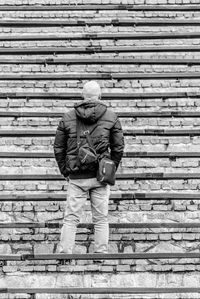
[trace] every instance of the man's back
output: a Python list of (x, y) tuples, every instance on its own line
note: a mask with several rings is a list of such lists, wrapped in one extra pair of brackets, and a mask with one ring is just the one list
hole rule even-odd
[[(96, 173), (96, 169), (87, 169), (87, 171), (82, 171), (77, 162), (77, 125), (79, 127), (82, 144), (87, 142), (83, 132), (85, 127), (90, 133), (91, 139), (97, 154), (101, 155), (104, 154), (111, 157), (117, 167), (122, 156), (124, 144), (123, 141), (123, 135), (120, 123), (115, 113), (99, 100), (94, 101), (88, 100), (84, 100), (74, 106), (74, 109), (64, 115), (58, 127), (54, 144), (54, 150), (56, 159), (62, 174), (65, 176), (69, 175), (70, 178), (87, 178), (94, 177)], [(63, 152), (59, 151), (63, 146)]]

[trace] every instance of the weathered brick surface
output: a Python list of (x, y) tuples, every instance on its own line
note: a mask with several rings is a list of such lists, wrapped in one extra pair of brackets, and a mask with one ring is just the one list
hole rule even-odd
[(179, 72), (180, 74), (186, 72), (188, 73), (199, 72), (200, 66), (196, 65), (195, 66), (173, 65), (137, 65), (131, 64), (127, 65), (123, 64), (114, 65), (110, 64), (103, 65), (99, 64), (81, 65), (41, 65), (37, 64), (21, 65), (10, 65), (0, 64), (0, 70), (1, 72), (18, 74), (23, 72), (28, 74), (51, 73), (55, 74), (62, 73), (102, 73), (135, 73), (139, 74), (144, 73), (164, 73)]
[[(180, 273), (169, 274), (166, 276), (160, 273), (159, 277), (155, 274), (148, 275), (145, 273), (138, 273), (137, 275), (129, 273), (117, 274), (113, 276), (108, 273), (102, 273), (100, 277), (97, 273), (91, 274), (82, 275), (61, 273), (57, 275), (53, 274), (47, 274), (45, 275), (40, 273), (27, 275), (24, 271), (21, 276), (9, 275), (9, 285), (17, 284), (21, 287), (28, 286), (23, 284), (24, 278), (30, 279), (32, 286), (35, 286), (42, 281), (43, 281), (44, 286), (48, 287), (49, 284), (59, 287), (63, 285), (70, 286), (84, 286), (85, 284), (89, 287), (107, 287), (111, 286), (113, 287), (117, 285), (122, 286), (128, 286), (132, 285), (135, 286), (139, 285), (140, 287), (147, 286), (161, 286), (165, 285), (167, 286), (182, 285), (185, 283), (191, 286), (198, 282), (198, 272), (191, 275), (189, 277), (185, 275), (180, 275)], [(105, 298), (138, 298), (138, 295), (129, 297), (117, 296), (109, 295)], [(55, 295), (49, 295), (47, 296), (38, 294), (36, 298), (55, 298)], [(80, 298), (99, 298), (93, 295), (85, 295)], [(63, 295), (56, 295), (56, 298), (62, 299), (67, 297)], [(143, 298), (156, 298), (152, 296), (142, 297)], [(172, 298), (179, 298), (181, 297), (175, 296)], [(73, 298), (79, 298), (78, 296), (72, 297)], [(172, 282), (176, 280), (176, 283)], [(181, 298), (187, 298), (186, 296)], [(194, 296), (189, 298), (195, 298)]]
[[(96, 80), (100, 85), (103, 89), (104, 92), (132, 92), (133, 90), (137, 92), (185, 92), (189, 91), (198, 92), (199, 90), (200, 79), (181, 79), (183, 78), (177, 80), (173, 78), (171, 79), (161, 79), (147, 79), (149, 80), (141, 79), (131, 79), (115, 80), (117, 79), (102, 81), (104, 80)], [(24, 92), (25, 89), (28, 92), (77, 92), (77, 89), (82, 87), (82, 85), (88, 80), (77, 80), (79, 79), (69, 80), (58, 79), (56, 80), (40, 80), (36, 81), (32, 80), (11, 80), (13, 81), (4, 80), (0, 82), (0, 92), (4, 93), (15, 92)]]
[(7, 0), (2, 0), (1, 5), (67, 5), (72, 4), (70, 5), (77, 4), (114, 4), (118, 5), (122, 4), (126, 4), (143, 5), (141, 4), (152, 5), (158, 4), (161, 5), (165, 5), (169, 4), (174, 5), (172, 4), (182, 5), (193, 4), (197, 3), (198, 4), (197, 0), (146, 0), (67, 0), (69, 1), (61, 0), (41, 0), (43, 1), (37, 0)]
[[(78, 26), (70, 26), (70, 31), (68, 26), (54, 26), (36, 27), (28, 26), (21, 29), (7, 26), (0, 31), (1, 35), (8, 35), (10, 36), (19, 35), (20, 33), (24, 33), (28, 34), (33, 33), (33, 34), (40, 33), (56, 34), (57, 33), (61, 34), (63, 33), (71, 35), (72, 33), (76, 34), (87, 33), (113, 33), (122, 32), (145, 33), (167, 33), (172, 32), (176, 33), (180, 32), (184, 33), (193, 32), (199, 32), (199, 25), (185, 25), (181, 26), (171, 25), (167, 25), (164, 27), (160, 25), (154, 26), (145, 26), (139, 25), (135, 26), (131, 25), (124, 27), (114, 26), (109, 24), (107, 25), (100, 25)], [(80, 41), (70, 41), (72, 42), (65, 41), (66, 44), (70, 45), (79, 46), (84, 44), (84, 40)], [(91, 43), (97, 44), (96, 43), (103, 45), (108, 45), (108, 42), (104, 42), (108, 40), (95, 40)], [(131, 40), (124, 40), (122, 45), (129, 45), (129, 43), (132, 43)], [(11, 42), (7, 41), (3, 43), (5, 43), (8, 45), (14, 44), (17, 46), (18, 42)], [(135, 20), (135, 17), (130, 18), (126, 16), (125, 20)], [(39, 44), (44, 46), (46, 42), (40, 40)], [(143, 18), (142, 21), (147, 20), (156, 20), (151, 18)], [(52, 42), (55, 46), (57, 42), (49, 41), (50, 45)], [(168, 18), (163, 17), (159, 19), (161, 19), (168, 20)], [(179, 41), (176, 41), (177, 44), (183, 44)], [(97, 18), (97, 20), (103, 20), (102, 16), (101, 18)], [(179, 20), (184, 17), (179, 18), (175, 18), (175, 20)], [(171, 41), (167, 41), (168, 45), (172, 43)], [(86, 21), (88, 20), (82, 17), (80, 18)], [(106, 18), (111, 21), (112, 17), (111, 17)], [(199, 42), (193, 41), (194, 45)], [(188, 16), (189, 19), (194, 17), (192, 16)], [(58, 45), (64, 42), (59, 41)], [(156, 45), (156, 38), (154, 42)], [(29, 40), (28, 45), (31, 43)], [(118, 15), (117, 18), (121, 18)], [(22, 41), (21, 44), (25, 44)], [(62, 21), (63, 19), (58, 18)], [(146, 41), (145, 43), (150, 43)], [(143, 41), (140, 42), (143, 44)], [(162, 44), (162, 42), (159, 43)]]
[[(104, 261), (103, 265), (97, 265), (90, 261), (72, 261), (69, 265), (55, 260), (33, 261), (6, 261), (0, 263), (0, 287), (40, 287), (59, 287), (67, 286), (104, 287), (148, 287), (199, 286), (199, 259), (167, 259), (163, 260), (118, 260)], [(146, 92), (199, 92), (200, 79), (180, 79), (176, 79), (122, 80), (98, 80), (103, 92), (122, 93), (122, 99), (109, 99), (104, 102), (118, 112), (148, 112), (177, 111), (200, 112), (199, 97), (144, 99), (123, 99), (123, 93)], [(109, 249), (110, 253), (155, 252), (199, 252), (200, 232), (198, 228), (145, 229), (110, 229), (110, 240)], [(130, 222), (198, 222), (200, 215), (199, 200), (130, 200), (116, 201), (109, 200), (109, 222)], [(0, 11), (0, 18), (4, 20), (68, 20), (112, 19), (121, 18), (133, 20), (188, 20), (199, 19), (200, 13), (196, 11), (130, 11), (118, 10), (48, 11)], [(149, 73), (194, 72), (199, 73), (200, 67), (196, 65), (115, 64), (75, 64), (61, 65), (35, 64), (0, 64), (0, 74), (32, 74), (93, 73)], [(18, 36), (23, 34), (38, 35), (60, 35), (94, 33), (180, 33), (199, 32), (200, 26), (107, 26), (8, 26), (0, 28), (0, 36)], [(0, 254), (47, 253), (55, 253), (61, 229), (35, 228), (0, 229)], [(94, 46), (113, 47), (124, 46), (153, 47), (164, 46), (199, 46), (199, 38), (182, 38), (178, 39), (120, 39), (37, 41), (0, 41), (0, 48), (67, 47), (72, 48)], [(62, 223), (65, 202), (21, 201), (0, 203), (0, 222), (39, 222), (50, 221)], [(165, 172), (170, 173), (199, 173), (200, 158), (124, 158), (119, 166), (119, 173)], [(160, 152), (199, 151), (200, 136), (125, 136), (125, 151)], [(140, 52), (130, 53), (116, 52), (108, 53), (40, 54), (1, 54), (0, 59), (11, 59), (92, 58), (125, 58), (154, 59), (181, 58), (200, 59), (200, 52), (188, 51), (172, 52)], [(118, 180), (111, 193), (152, 192), (188, 192), (198, 194), (200, 189), (200, 183), (198, 179), (172, 180)], [(0, 93), (30, 92), (55, 93), (80, 92), (86, 80), (0, 80)], [(66, 112), (74, 106), (75, 100), (55, 99), (7, 98), (0, 98), (0, 112)], [(34, 5), (103, 4), (160, 5), (186, 5), (199, 4), (199, 0), (63, 0), (2, 0), (0, 5)], [(51, 158), (8, 158), (0, 158), (0, 175), (9, 174), (59, 174), (55, 160)], [(131, 117), (120, 119), (124, 129), (154, 128), (159, 129), (199, 129), (200, 125), (199, 118), (185, 117)], [(0, 183), (0, 194), (25, 194), (36, 195), (41, 193), (66, 194), (67, 181), (1, 181)], [(54, 137), (8, 137), (0, 136), (0, 152), (53, 152)], [(0, 117), (0, 129), (16, 130), (41, 129), (45, 130), (56, 129), (60, 117), (5, 117)], [(76, 240), (75, 253), (93, 253), (94, 244), (93, 229), (79, 229)], [(51, 299), (54, 295), (8, 295), (0, 294), (1, 299), (10, 298)], [(81, 222), (93, 222), (89, 203), (87, 201)], [(198, 295), (174, 294), (172, 298), (199, 298)], [(171, 298), (171, 295), (144, 295), (139, 298)], [(125, 298), (138, 299), (138, 295), (124, 296), (110, 295), (105, 298)], [(86, 295), (80, 298), (104, 298), (105, 296)], [(60, 299), (69, 299), (67, 295), (56, 295)], [(77, 294), (69, 298), (80, 299)]]
[[(186, 129), (198, 129), (200, 125), (200, 120), (197, 118), (195, 119), (191, 117), (181, 118), (161, 117), (148, 118), (144, 117), (129, 117), (123, 118), (121, 120), (122, 127), (125, 129), (132, 128), (138, 129), (145, 128), (175, 129), (179, 129), (184, 127)], [(22, 129), (26, 128), (29, 129), (38, 128), (43, 129), (56, 130), (58, 123), (61, 118), (49, 117), (20, 117), (16, 119), (16, 117), (2, 117), (0, 120), (0, 125), (2, 129), (11, 129), (13, 128), (18, 129)], [(66, 108), (66, 113), (68, 110)]]
[[(186, 173), (193, 173), (198, 172), (200, 158), (176, 158), (176, 160), (170, 160), (167, 158), (123, 158), (123, 159), (119, 167), (118, 173), (132, 173), (133, 165), (136, 173), (151, 172)], [(38, 159), (40, 158), (28, 159), (6, 159), (2, 158), (4, 159), (0, 159), (0, 176), (6, 173), (9, 174), (59, 174), (58, 168), (54, 158)]]

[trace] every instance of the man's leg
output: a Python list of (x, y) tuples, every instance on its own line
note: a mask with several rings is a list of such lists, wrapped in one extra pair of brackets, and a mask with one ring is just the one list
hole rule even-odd
[(78, 223), (80, 222), (80, 218), (82, 213), (83, 207), (87, 198), (87, 192), (88, 191), (83, 188), (81, 188), (81, 183), (79, 186), (79, 180), (70, 180), (69, 183), (67, 193), (67, 199), (64, 219), (64, 223), (61, 230), (61, 236), (60, 243), (58, 246), (58, 252), (63, 253), (67, 253), (71, 254), (72, 253), (75, 242), (76, 232)]
[(95, 187), (90, 190), (90, 195), (92, 211), (93, 220), (95, 233), (94, 234), (95, 247), (94, 251), (97, 253), (107, 253), (108, 251), (109, 232), (108, 215), (108, 205), (110, 193), (110, 186), (108, 185), (104, 185), (98, 182), (97, 182)]

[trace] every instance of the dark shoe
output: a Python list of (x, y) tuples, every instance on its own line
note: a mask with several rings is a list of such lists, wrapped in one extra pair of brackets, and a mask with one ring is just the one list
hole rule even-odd
[[(103, 264), (104, 262), (104, 260), (102, 259), (97, 259), (93, 260), (93, 263), (96, 264)], [(102, 254), (104, 253), (97, 252), (93, 252), (96, 254)]]
[(60, 260), (60, 265), (70, 265), (72, 261), (71, 259), (62, 259), (64, 260)]
[(93, 263), (96, 264), (100, 265), (104, 263), (104, 260), (93, 260)]
[[(70, 265), (72, 260), (70, 259), (60, 259), (59, 262), (60, 265)], [(59, 245), (57, 247), (56, 254), (65, 254), (65, 253)]]

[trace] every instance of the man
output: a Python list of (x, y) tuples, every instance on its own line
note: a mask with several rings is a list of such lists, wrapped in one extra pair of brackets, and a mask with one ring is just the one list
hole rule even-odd
[(123, 154), (124, 144), (123, 134), (120, 122), (116, 114), (103, 103), (101, 101), (101, 90), (99, 84), (94, 81), (89, 81), (84, 85), (82, 95), (84, 100), (74, 105), (73, 109), (64, 115), (57, 128), (54, 144), (54, 153), (59, 168), (62, 175), (69, 180), (67, 195), (66, 207), (63, 226), (61, 232), (61, 239), (58, 248), (58, 252), (63, 253), (72, 253), (75, 242), (77, 224), (79, 223), (83, 208), (89, 194), (91, 204), (92, 214), (95, 232), (94, 238), (95, 246), (94, 252), (99, 253), (108, 253), (109, 230), (108, 219), (108, 204), (110, 192), (110, 186), (96, 180), (97, 165), (83, 169), (79, 165), (78, 158), (77, 131), (78, 130), (83, 144), (88, 143), (83, 133), (86, 126), (89, 132), (92, 142), (97, 154), (108, 156), (113, 160), (117, 168), (121, 159)]

